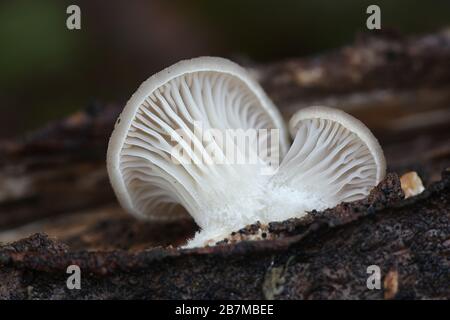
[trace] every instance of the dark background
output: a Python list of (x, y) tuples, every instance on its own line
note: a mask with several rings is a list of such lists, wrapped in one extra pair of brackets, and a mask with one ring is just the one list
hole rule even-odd
[[(205, 55), (216, 55), (229, 57), (240, 62), (268, 62), (296, 56), (310, 55), (348, 43), (360, 32), (366, 31), (366, 7), (372, 3), (381, 6), (382, 27), (403, 34), (420, 34), (438, 30), (450, 25), (450, 0), (422, 1), (412, 0), (384, 1), (331, 0), (299, 1), (229, 0), (217, 1), (174, 1), (152, 0), (108, 1), (96, 0), (74, 1), (46, 0), (0, 1), (0, 139), (18, 135), (86, 106), (112, 101), (125, 102), (141, 82), (157, 71), (183, 58)], [(66, 28), (66, 7), (71, 4), (80, 5), (82, 16), (82, 29), (71, 31)]]

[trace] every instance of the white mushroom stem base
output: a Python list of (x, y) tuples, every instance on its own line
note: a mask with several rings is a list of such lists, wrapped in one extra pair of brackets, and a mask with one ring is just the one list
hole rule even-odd
[[(295, 189), (284, 186), (279, 186), (273, 176), (259, 177), (255, 182), (255, 178), (249, 183), (242, 183), (241, 181), (239, 186), (228, 185), (228, 194), (217, 198), (216, 209), (211, 208), (209, 212), (201, 212), (192, 214), (201, 229), (183, 248), (201, 247), (214, 245), (218, 242), (230, 237), (231, 233), (239, 230), (251, 224), (258, 222), (265, 224), (276, 221), (282, 221), (291, 218), (302, 218), (308, 211), (317, 210), (323, 210), (329, 206), (325, 200), (306, 190)], [(225, 199), (230, 201), (225, 203)]]

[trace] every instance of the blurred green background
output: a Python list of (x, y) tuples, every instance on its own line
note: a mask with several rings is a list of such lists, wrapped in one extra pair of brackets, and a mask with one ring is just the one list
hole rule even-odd
[[(33, 129), (47, 122), (92, 104), (112, 101), (124, 103), (142, 81), (155, 72), (181, 59), (201, 55), (217, 55), (258, 62), (266, 62), (290, 57), (307, 55), (333, 48), (352, 41), (357, 33), (366, 31), (366, 7), (372, 3), (381, 6), (383, 29), (391, 29), (404, 34), (426, 33), (450, 26), (450, 0), (421, 1), (413, 0), (381, 1), (333, 0), (298, 1), (230, 0), (216, 1), (206, 0), (190, 1), (174, 0), (170, 1), (156, 0), (151, 1), (135, 0), (110, 1), (96, 0), (73, 1), (51, 0), (28, 1), (23, 0), (9, 1), (1, 0), (0, 8), (0, 138), (11, 137)], [(66, 7), (71, 4), (78, 4), (81, 10), (82, 29), (71, 31), (66, 28)]]

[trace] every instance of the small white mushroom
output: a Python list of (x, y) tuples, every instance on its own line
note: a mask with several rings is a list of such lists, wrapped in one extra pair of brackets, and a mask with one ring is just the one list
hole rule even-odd
[(328, 209), (342, 202), (347, 202), (362, 199), (384, 178), (386, 169), (384, 154), (377, 140), (370, 131), (362, 122), (340, 110), (326, 107), (309, 107), (299, 111), (292, 117), (289, 125), (291, 134), (294, 138), (294, 142), (273, 179), (271, 189), (278, 199), (274, 204), (274, 208), (271, 212), (271, 219), (277, 217), (286, 219), (295, 216), (299, 217), (307, 211)]
[[(214, 239), (220, 240), (230, 232), (257, 221), (261, 195), (265, 180), (260, 172), (272, 168), (271, 157), (284, 155), (288, 147), (288, 134), (280, 114), (260, 87), (247, 73), (244, 69), (232, 62), (222, 58), (203, 57), (180, 62), (158, 73), (144, 82), (128, 102), (117, 122), (108, 146), (107, 165), (112, 186), (122, 206), (129, 212), (139, 217), (154, 219), (175, 219), (184, 213), (173, 209), (178, 203), (187, 210), (202, 230), (191, 243), (191, 246), (204, 244), (205, 240)], [(228, 147), (216, 136), (210, 133), (207, 140), (203, 135), (209, 128), (226, 135), (228, 129), (243, 130), (268, 129), (266, 137), (251, 141), (244, 150), (241, 145), (232, 143), (231, 148), (237, 148), (236, 152), (246, 159), (257, 154), (256, 162), (236, 163), (224, 149)], [(271, 147), (265, 154), (258, 151), (270, 142)]]

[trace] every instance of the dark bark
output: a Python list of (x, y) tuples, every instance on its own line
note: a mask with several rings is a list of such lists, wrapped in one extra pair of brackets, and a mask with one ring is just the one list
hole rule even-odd
[[(274, 240), (258, 241), (245, 241), (238, 244), (191, 250), (157, 249), (133, 252), (120, 250), (105, 252), (72, 251), (65, 245), (40, 234), (0, 248), (1, 278), (8, 279), (0, 284), (0, 295), (5, 298), (109, 298), (195, 298), (204, 299), (215, 298), (258, 299), (265, 298), (308, 299), (321, 298), (370, 299), (395, 298), (449, 298), (450, 254), (450, 173), (445, 171), (442, 181), (434, 184), (419, 196), (405, 200), (396, 175), (392, 174), (374, 190), (366, 200), (349, 204), (343, 204), (322, 213), (314, 213), (306, 220), (293, 219), (282, 223), (271, 224), (268, 231)], [(66, 267), (72, 264), (78, 264), (83, 272), (82, 290), (66, 290)], [(371, 265), (379, 265), (383, 279), (383, 290), (368, 290), (366, 285), (367, 269)]]

